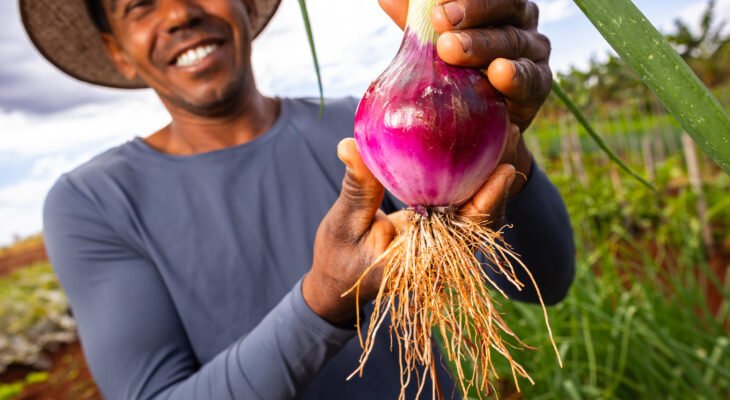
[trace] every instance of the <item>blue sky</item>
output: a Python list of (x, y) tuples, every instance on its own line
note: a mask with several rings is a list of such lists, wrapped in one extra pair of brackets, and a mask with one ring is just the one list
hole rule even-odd
[[(122, 143), (136, 136), (144, 136), (164, 125), (169, 119), (153, 93), (146, 91), (125, 91), (97, 88), (68, 78), (46, 63), (32, 48), (19, 23), (16, 0), (0, 2), (0, 51), (6, 56), (0, 66), (0, 246), (11, 242), (15, 236), (24, 236), (41, 231), (41, 207), (46, 192), (59, 176), (109, 147)], [(378, 8), (376, 0), (308, 0), (322, 67), (326, 94), (330, 96), (352, 95), (359, 97), (368, 85), (390, 62), (400, 43), (401, 33)], [(260, 89), (267, 94), (283, 96), (316, 96), (316, 82), (296, 0), (284, 0), (274, 20), (254, 44), (254, 68)], [(551, 64), (555, 71), (565, 71), (572, 65), (585, 66), (591, 57), (605, 57), (608, 46), (571, 0), (541, 0), (541, 31), (551, 38), (553, 49)], [(697, 25), (705, 0), (636, 0), (636, 4), (662, 31), (670, 29), (675, 18), (681, 17), (691, 25)], [(730, 0), (718, 0), (718, 15), (730, 18)]]

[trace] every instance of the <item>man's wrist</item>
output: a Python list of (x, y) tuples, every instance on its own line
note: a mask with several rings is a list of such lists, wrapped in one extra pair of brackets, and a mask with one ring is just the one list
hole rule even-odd
[(348, 300), (349, 296), (341, 297), (338, 295), (334, 303), (331, 295), (332, 290), (331, 286), (319, 279), (316, 272), (310, 271), (304, 278), (302, 282), (302, 295), (305, 302), (310, 309), (321, 318), (334, 326), (342, 328), (351, 328), (355, 319), (355, 307), (350, 305)]

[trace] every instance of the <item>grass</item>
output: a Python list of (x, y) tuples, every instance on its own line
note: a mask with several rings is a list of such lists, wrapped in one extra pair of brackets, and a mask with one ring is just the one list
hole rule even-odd
[[(682, 157), (672, 156), (658, 167), (656, 184), (662, 194), (658, 196), (635, 180), (627, 178), (622, 181), (624, 195), (618, 196), (610, 177), (610, 167), (591, 154), (584, 154), (590, 185), (583, 187), (574, 177), (562, 175), (561, 160), (553, 159), (545, 166), (562, 192), (573, 221), (578, 255), (576, 280), (566, 300), (549, 310), (551, 325), (566, 367), (559, 369), (539, 307), (506, 301), (501, 308), (506, 320), (527, 344), (539, 347), (539, 351), (527, 351), (515, 354), (515, 359), (524, 365), (535, 381), (536, 385), (521, 384), (523, 396), (530, 399), (685, 399), (690, 398), (721, 399), (730, 397), (730, 277), (722, 285), (710, 269), (700, 234), (702, 224), (711, 223), (720, 242), (726, 241), (730, 226), (730, 179), (722, 171), (708, 177), (704, 188), (712, 210), (704, 222), (696, 215), (696, 196), (685, 183), (677, 186), (676, 181), (685, 176)], [(712, 309), (708, 306), (708, 290), (719, 294), (721, 302)], [(510, 377), (507, 362), (497, 366), (502, 377)], [(509, 384), (501, 398), (515, 391)]]
[(71, 342), (75, 340), (75, 323), (69, 314), (69, 305), (56, 277), (48, 263), (40, 263), (16, 271), (8, 276), (0, 278), (0, 373), (10, 364), (19, 364), (37, 367), (45, 367), (47, 363), (42, 354), (47, 347), (59, 343)]

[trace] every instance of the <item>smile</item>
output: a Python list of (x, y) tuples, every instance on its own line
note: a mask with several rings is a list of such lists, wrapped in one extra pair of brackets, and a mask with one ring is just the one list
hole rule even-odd
[(178, 67), (188, 67), (196, 65), (200, 63), (212, 53), (219, 47), (217, 44), (208, 44), (206, 45), (202, 45), (188, 50), (183, 53), (176, 58), (175, 65)]

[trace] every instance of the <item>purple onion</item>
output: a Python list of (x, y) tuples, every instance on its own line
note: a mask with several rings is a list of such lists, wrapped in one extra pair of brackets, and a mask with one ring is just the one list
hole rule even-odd
[(501, 95), (493, 88), (484, 74), (479, 70), (452, 66), (445, 63), (437, 54), (434, 34), (431, 41), (408, 27), (399, 51), (392, 63), (369, 88), (360, 102), (355, 118), (354, 132), (360, 153), (367, 166), (385, 187), (399, 199), (414, 208), (456, 206), (470, 199), (484, 183), (497, 165), (505, 144), (508, 121), (506, 105)]

